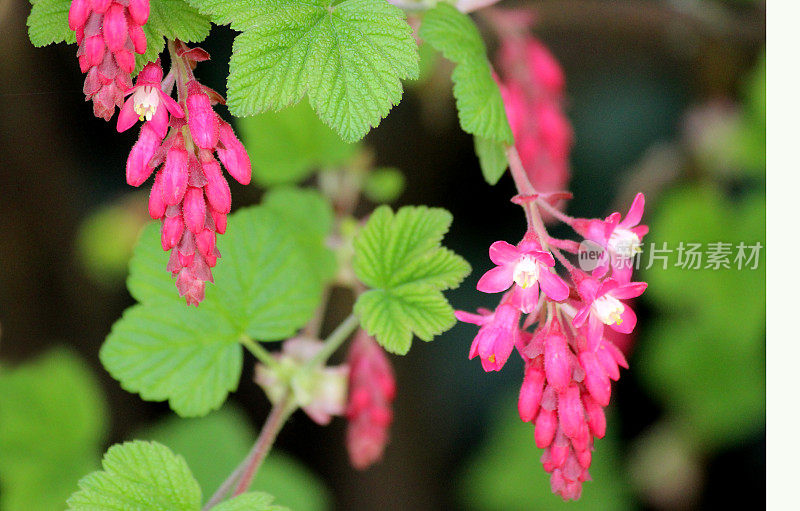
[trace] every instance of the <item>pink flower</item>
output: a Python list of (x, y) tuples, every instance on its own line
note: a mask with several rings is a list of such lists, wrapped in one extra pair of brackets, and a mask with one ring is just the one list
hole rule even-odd
[(166, 137), (170, 114), (177, 118), (184, 118), (184, 113), (179, 104), (161, 89), (162, 71), (160, 60), (147, 64), (137, 78), (136, 86), (124, 93), (130, 96), (125, 102), (119, 114), (116, 128), (118, 132), (122, 132), (133, 126), (138, 121), (144, 121), (162, 138)]
[(501, 303), (494, 312), (482, 310), (483, 314), (474, 314), (461, 311), (455, 311), (456, 318), (462, 321), (481, 326), (470, 348), (469, 359), (479, 356), (481, 360), (484, 371), (499, 371), (505, 364), (519, 338), (519, 325), (520, 313), (517, 308), (509, 304)]
[(593, 219), (575, 219), (572, 224), (573, 229), (587, 239), (600, 245), (606, 252), (593, 272), (593, 277), (602, 277), (611, 265), (612, 277), (619, 282), (630, 282), (633, 268), (632, 260), (641, 250), (641, 241), (649, 230), (648, 226), (640, 224), (643, 213), (645, 199), (643, 193), (638, 193), (635, 198), (625, 218), (621, 219), (620, 213), (616, 212), (608, 216), (605, 220)]
[(539, 286), (548, 298), (555, 301), (563, 301), (569, 296), (569, 288), (560, 278), (549, 270), (556, 264), (551, 253), (542, 250), (538, 242), (526, 238), (517, 247), (503, 241), (497, 241), (490, 246), (489, 254), (492, 262), (498, 266), (488, 271), (482, 276), (477, 285), (478, 290), (487, 293), (501, 292), (516, 284), (512, 298), (513, 302), (525, 314), (533, 311), (539, 299)]
[(607, 279), (601, 282), (593, 278), (585, 277), (578, 284), (578, 291), (583, 301), (584, 306), (578, 311), (573, 320), (573, 324), (576, 328), (580, 328), (588, 321), (588, 338), (590, 349), (596, 349), (603, 334), (604, 325), (608, 325), (612, 329), (622, 333), (628, 334), (632, 332), (636, 324), (636, 316), (632, 309), (620, 300), (638, 297), (646, 290), (647, 284), (643, 282), (632, 282), (621, 284), (613, 279)]
[(383, 349), (364, 330), (359, 330), (351, 343), (347, 359), (349, 367), (349, 389), (346, 416), (349, 421), (346, 434), (346, 444), (351, 464), (358, 469), (364, 469), (381, 459), (388, 438), (389, 427), (392, 421), (392, 411), (391, 404), (396, 394), (396, 385), (391, 365)]

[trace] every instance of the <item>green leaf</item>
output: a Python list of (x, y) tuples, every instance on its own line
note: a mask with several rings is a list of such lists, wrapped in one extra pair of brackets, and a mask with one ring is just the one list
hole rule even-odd
[(230, 23), (234, 29), (245, 30), (235, 39), (228, 83), (228, 105), (233, 115), (246, 116), (272, 109), (278, 110), (298, 102), (307, 94), (312, 107), (323, 121), (347, 141), (352, 142), (362, 138), (371, 127), (375, 127), (402, 98), (402, 79), (414, 79), (419, 73), (416, 45), (402, 10), (382, 0), (348, 0), (338, 3), (327, 0), (246, 1), (192, 0), (192, 3), (218, 23)]
[(459, 256), (439, 245), (452, 220), (452, 216), (444, 209), (417, 207), (402, 207), (395, 216), (387, 206), (382, 206), (374, 211), (366, 225), (354, 240), (354, 269), (359, 279), (372, 289), (362, 294), (356, 302), (355, 311), (360, 317), (362, 326), (390, 352), (405, 354), (410, 348), (413, 334), (426, 341), (432, 340), (433, 336), (451, 328), (455, 322), (452, 308), (442, 294), (442, 290), (456, 287), (470, 271), (469, 265)]
[(333, 131), (321, 122), (311, 108), (307, 101), (303, 100), (298, 104), (278, 112), (265, 112), (258, 115), (239, 119), (237, 125), (247, 146), (253, 169), (253, 178), (262, 185), (269, 185), (296, 182), (303, 180), (314, 171), (346, 164), (359, 149), (359, 145), (346, 143)]
[(456, 64), (452, 74), (457, 109), (461, 126), (464, 131), (496, 142), (513, 143), (513, 137), (507, 118), (500, 90), (492, 75), (491, 66), (486, 55), (486, 48), (476, 27), (470, 17), (449, 4), (439, 3), (435, 8), (427, 12), (420, 28), (420, 36), (450, 60)]
[(106, 453), (102, 462), (103, 470), (88, 475), (79, 481), (80, 490), (72, 495), (67, 502), (70, 510), (81, 511), (91, 511), (141, 509), (152, 511), (198, 511), (201, 505), (201, 490), (182, 457), (174, 455), (167, 447), (154, 442), (134, 441), (112, 446)]
[(508, 162), (505, 153), (505, 149), (503, 144), (495, 141), (476, 136), (474, 138), (475, 153), (478, 157), (482, 173), (485, 180), (491, 185), (495, 185), (504, 174), (508, 166)]
[(211, 511), (288, 511), (288, 509), (281, 506), (270, 505), (274, 499), (271, 495), (260, 492), (248, 492), (240, 495), (230, 500), (221, 503), (213, 507)]
[(57, 349), (12, 369), (4, 368), (0, 372), (0, 484), (0, 510), (34, 509), (38, 511), (63, 510), (64, 503), (80, 477), (97, 468), (107, 427), (106, 409), (99, 383), (84, 361), (71, 351)]
[[(182, 416), (199, 416), (219, 407), (229, 392), (235, 389), (241, 372), (242, 354), (239, 341), (244, 336), (264, 341), (279, 340), (289, 337), (308, 321), (319, 303), (324, 284), (335, 271), (335, 260), (322, 241), (331, 225), (330, 214), (323, 199), (308, 192), (284, 191), (276, 195), (273, 203), (238, 211), (230, 217), (226, 234), (219, 237), (218, 246), (223, 256), (214, 270), (215, 284), (207, 284), (205, 299), (198, 308), (188, 307), (178, 295), (174, 280), (166, 269), (168, 254), (161, 249), (158, 224), (150, 224), (144, 230), (132, 257), (128, 288), (140, 304), (128, 310), (114, 326), (101, 351), (101, 359), (105, 367), (127, 390), (138, 393), (146, 400), (168, 400), (174, 411)], [(295, 210), (289, 209), (288, 201), (294, 201)], [(314, 217), (302, 218), (304, 212)]]
[(202, 15), (193, 7), (183, 0), (150, 0), (150, 12), (147, 22), (143, 27), (147, 42), (147, 47), (145, 53), (141, 55), (136, 54), (137, 73), (143, 68), (146, 63), (155, 61), (164, 49), (166, 40), (179, 39), (185, 42), (201, 42), (208, 36), (211, 26), (208, 17)]
[[(188, 419), (169, 417), (155, 426), (138, 433), (136, 437), (154, 440), (167, 446), (174, 452), (184, 457), (201, 487), (205, 496), (209, 498), (247, 454), (256, 438), (256, 433), (246, 418), (246, 413), (237, 407), (227, 406), (202, 418)], [(324, 484), (312, 471), (296, 460), (281, 452), (273, 450), (258, 470), (251, 486), (251, 490), (266, 492), (275, 497), (275, 501), (295, 511), (323, 511), (332, 508), (332, 498)]]
[(177, 303), (158, 307), (138, 305), (128, 309), (112, 329), (100, 352), (100, 358), (104, 366), (128, 391), (140, 393), (142, 399), (154, 401), (169, 400), (170, 407), (179, 415), (188, 417), (203, 415), (222, 405), (228, 393), (237, 387), (242, 365), (242, 349), (238, 342), (239, 336), (232, 326), (215, 315), (188, 308), (185, 304)]
[(75, 34), (68, 26), (68, 16), (71, 0), (30, 0), (32, 7), (27, 23), (30, 40), (34, 46), (40, 47), (55, 43), (66, 42), (70, 44), (77, 42)]

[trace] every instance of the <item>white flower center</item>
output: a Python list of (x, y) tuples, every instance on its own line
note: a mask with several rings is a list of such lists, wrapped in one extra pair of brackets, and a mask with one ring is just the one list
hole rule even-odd
[(150, 121), (158, 108), (160, 101), (158, 90), (152, 86), (139, 87), (134, 93), (133, 98), (133, 106), (134, 110), (139, 116), (139, 121)]
[(522, 255), (514, 268), (513, 278), (517, 285), (525, 289), (534, 285), (538, 279), (540, 270), (539, 265), (535, 260), (528, 255)]
[(610, 251), (621, 258), (628, 259), (633, 259), (637, 254), (642, 252), (641, 243), (638, 236), (630, 230), (617, 227), (611, 234), (608, 245)]
[(624, 305), (617, 299), (608, 295), (604, 295), (593, 302), (592, 307), (593, 312), (597, 315), (602, 322), (607, 325), (614, 323), (618, 325), (622, 324), (622, 315), (624, 312)]

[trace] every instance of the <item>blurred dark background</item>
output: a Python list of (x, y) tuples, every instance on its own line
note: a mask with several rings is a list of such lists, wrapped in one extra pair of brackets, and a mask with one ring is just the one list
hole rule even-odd
[[(575, 130), (569, 214), (602, 217), (615, 210), (625, 211), (637, 190), (647, 194), (645, 221), (651, 228), (650, 242), (698, 241), (763, 242), (764, 160), (760, 139), (764, 135), (763, 87), (765, 4), (757, 1), (655, 1), (552, 0), (520, 3), (536, 12), (535, 33), (562, 63), (567, 79), (567, 114)], [(0, 6), (0, 359), (5, 367), (21, 364), (57, 345), (76, 351), (101, 383), (111, 420), (106, 445), (126, 439), (172, 414), (164, 403), (149, 403), (123, 391), (101, 366), (96, 355), (114, 320), (133, 302), (124, 286), (124, 261), (146, 216), (146, 193), (126, 186), (123, 168), (136, 131), (118, 134), (111, 123), (94, 118), (81, 92), (82, 81), (72, 46), (58, 45), (36, 50), (28, 41), (25, 24), (30, 4), (21, 0), (5, 0)], [(715, 275), (676, 268), (639, 275), (651, 285), (637, 307), (641, 327), (628, 352), (631, 368), (616, 386), (610, 412), (609, 457), (597, 455), (580, 507), (587, 509), (715, 509), (759, 506), (765, 495), (764, 384), (764, 288), (762, 268)], [(476, 329), (462, 323), (432, 343), (416, 342), (408, 357), (394, 357), (399, 389), (392, 435), (383, 463), (361, 474), (348, 467), (343, 443), (344, 421), (322, 429), (298, 413), (279, 436), (277, 448), (299, 459), (326, 484), (334, 509), (546, 509), (567, 506), (550, 493), (529, 425), (520, 424), (514, 409), (523, 366), (515, 359), (501, 372), (488, 374), (466, 356)], [(426, 84), (410, 85), (401, 104), (365, 139), (379, 165), (396, 166), (406, 174), (407, 187), (397, 204), (423, 204), (448, 208), (456, 218), (445, 243), (470, 261), (474, 271), (461, 288), (448, 295), (458, 309), (496, 305), (474, 290), (478, 277), (490, 267), (487, 248), (495, 240), (518, 241), (525, 219), (508, 199), (516, 192), (508, 175), (492, 188), (482, 180), (470, 137), (458, 129), (446, 66), (439, 62)], [(197, 68), (201, 81), (223, 92), (233, 32), (217, 26), (204, 44), (214, 60)], [(229, 399), (258, 427), (268, 411), (261, 392), (250, 380), (252, 360), (247, 361), (239, 391)], [(263, 188), (234, 186), (234, 207), (259, 202)], [(346, 312), (352, 297), (337, 291), (326, 325), (330, 329)], [(741, 291), (747, 295), (744, 313), (725, 305), (742, 301)]]

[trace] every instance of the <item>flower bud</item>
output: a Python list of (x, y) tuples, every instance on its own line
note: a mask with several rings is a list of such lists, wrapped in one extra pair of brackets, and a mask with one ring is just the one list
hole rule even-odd
[(150, 8), (150, 4), (149, 0), (130, 0), (128, 7), (128, 11), (133, 21), (138, 25), (145, 25), (149, 16)]
[(126, 163), (126, 180), (129, 185), (138, 187), (147, 179), (154, 169), (149, 166), (150, 159), (154, 156), (161, 142), (160, 136), (148, 126), (144, 125), (140, 132), (139, 138), (132, 148)]
[[(90, 13), (90, 6), (88, 0), (72, 0), (68, 14), (68, 24), (70, 29), (77, 32), (86, 22)], [(78, 44), (80, 44), (79, 40)]]
[(222, 213), (229, 213), (231, 209), (231, 193), (228, 183), (222, 175), (220, 167), (216, 160), (212, 160), (211, 162), (202, 164), (203, 173), (208, 181), (204, 189), (209, 204), (213, 210)]
[(188, 178), (188, 156), (187, 151), (183, 148), (182, 141), (177, 141), (167, 153), (163, 171), (163, 187), (164, 199), (167, 204), (172, 205), (179, 204), (183, 198), (187, 188)]
[(231, 176), (243, 185), (249, 184), (251, 177), (251, 163), (248, 155), (243, 145), (234, 134), (233, 130), (229, 124), (221, 121), (220, 126), (219, 138), (221, 143), (224, 147), (217, 146), (217, 155)]
[(204, 227), (206, 215), (206, 205), (202, 189), (194, 187), (189, 187), (186, 191), (183, 201), (183, 216), (186, 227), (193, 233), (199, 233)]
[(186, 110), (187, 118), (193, 141), (198, 146), (205, 149), (212, 149), (217, 145), (219, 138), (219, 120), (217, 115), (213, 110), (208, 96), (200, 87), (197, 81), (193, 80), (187, 84), (188, 96), (186, 100)]
[(569, 384), (571, 380), (571, 375), (569, 351), (565, 337), (558, 331), (551, 331), (545, 339), (545, 369), (548, 384), (551, 385), (558, 391), (565, 389)]
[(556, 412), (542, 408), (537, 417), (535, 423), (534, 435), (536, 446), (539, 448), (546, 448), (551, 444), (555, 435), (558, 424)]
[(110, 51), (115, 52), (123, 49), (128, 37), (128, 25), (125, 13), (125, 8), (117, 3), (113, 3), (108, 9), (105, 15), (102, 31), (105, 43)]

